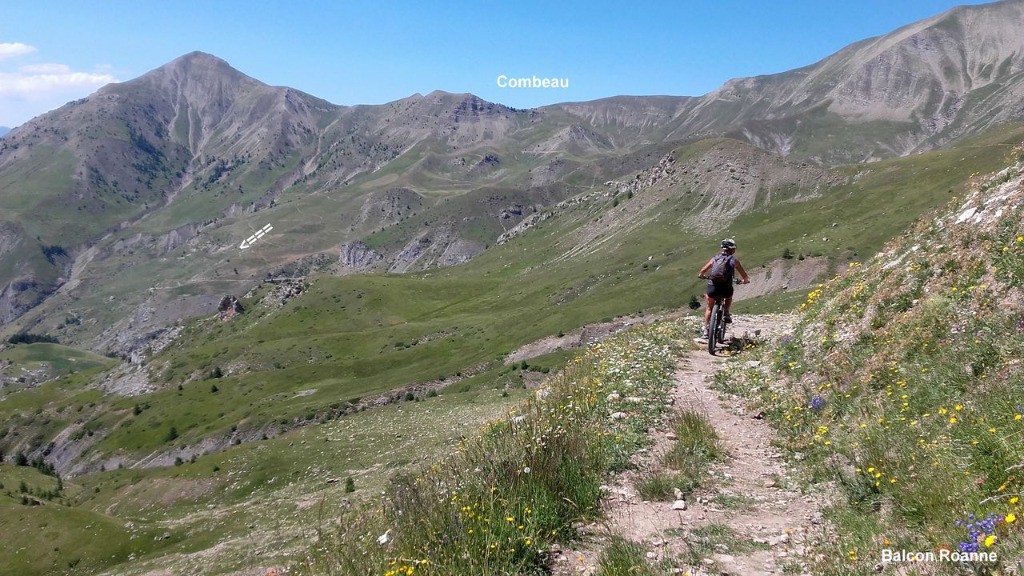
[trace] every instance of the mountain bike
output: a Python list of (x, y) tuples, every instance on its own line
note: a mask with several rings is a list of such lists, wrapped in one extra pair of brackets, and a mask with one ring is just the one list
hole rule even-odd
[[(708, 351), (711, 355), (715, 355), (717, 346), (725, 341), (725, 336), (726, 324), (724, 316), (724, 297), (720, 296), (715, 296), (710, 321), (708, 327)], [(734, 283), (738, 285), (742, 283), (739, 279), (734, 279)]]

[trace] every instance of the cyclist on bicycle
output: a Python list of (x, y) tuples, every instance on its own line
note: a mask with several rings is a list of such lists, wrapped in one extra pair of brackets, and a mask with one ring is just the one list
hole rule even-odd
[(721, 242), (722, 253), (716, 255), (703, 266), (699, 272), (699, 278), (708, 279), (707, 290), (707, 304), (705, 314), (704, 328), (702, 337), (707, 338), (712, 309), (716, 297), (724, 298), (723, 305), (725, 322), (729, 324), (732, 320), (729, 312), (733, 294), (733, 281), (734, 271), (738, 271), (742, 279), (741, 283), (746, 285), (750, 281), (747, 274), (735, 255), (737, 245), (733, 239), (729, 238)]

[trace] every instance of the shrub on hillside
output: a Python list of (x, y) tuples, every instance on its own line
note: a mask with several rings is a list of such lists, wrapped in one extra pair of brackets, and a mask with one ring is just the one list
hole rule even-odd
[(53, 336), (45, 334), (41, 334), (23, 333), (25, 332), (12, 335), (8, 339), (8, 343), (13, 344), (51, 343), (59, 343), (57, 338)]

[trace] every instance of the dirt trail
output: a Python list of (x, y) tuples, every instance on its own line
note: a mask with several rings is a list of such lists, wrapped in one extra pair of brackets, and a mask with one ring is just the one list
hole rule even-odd
[[(595, 544), (579, 551), (566, 551), (559, 574), (593, 574), (600, 554), (600, 544), (611, 533), (646, 546), (651, 564), (667, 558), (690, 560), (672, 562), (677, 566), (687, 566), (678, 573), (750, 575), (778, 574), (806, 572), (800, 559), (807, 552), (803, 540), (813, 524), (820, 522), (820, 497), (799, 492), (779, 449), (772, 445), (777, 437), (768, 423), (746, 409), (744, 400), (711, 389), (712, 378), (725, 359), (711, 356), (704, 349), (685, 352), (678, 365), (673, 393), (677, 409), (703, 413), (714, 426), (725, 446), (727, 457), (713, 467), (712, 478), (703, 487), (686, 497), (686, 510), (673, 509), (673, 502), (645, 502), (635, 488), (642, 472), (632, 471), (621, 474), (611, 486), (603, 525), (590, 527)], [(760, 317), (737, 317), (732, 333), (737, 335), (759, 329), (770, 330), (774, 323)], [(641, 468), (653, 461), (672, 443), (664, 430), (652, 430), (655, 443)]]

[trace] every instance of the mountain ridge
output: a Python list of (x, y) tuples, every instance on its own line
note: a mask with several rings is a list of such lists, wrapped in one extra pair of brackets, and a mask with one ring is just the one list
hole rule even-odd
[[(663, 134), (679, 137), (727, 133), (784, 155), (809, 156), (825, 163), (857, 161), (923, 151), (952, 141), (971, 131), (957, 123), (981, 122), (980, 129), (1024, 115), (1020, 102), (1024, 91), (1024, 43), (1018, 24), (1024, 16), (1024, 1), (1012, 0), (983, 5), (959, 7), (880, 36), (858, 41), (815, 63), (786, 72), (729, 80), (721, 87), (701, 97), (649, 97), (660, 106), (650, 110), (666, 125)], [(808, 128), (792, 117), (798, 114), (810, 115), (802, 119), (814, 128), (838, 128), (843, 118), (857, 122), (885, 122), (899, 133), (873, 141), (853, 132), (845, 150), (823, 153), (794, 146), (794, 140), (807, 137)], [(1000, 102), (971, 102), (969, 96), (977, 87), (970, 83), (973, 78), (985, 79), (982, 89), (1000, 80), (1007, 85), (999, 87), (1004, 96)], [(622, 102), (620, 97), (575, 104), (553, 105), (596, 121), (603, 103)], [(918, 78), (917, 70), (931, 70), (933, 80)], [(985, 60), (998, 59), (999, 67), (986, 66)], [(1014, 104), (1004, 111), (1006, 101)]]
[[(347, 246), (389, 247), (376, 253), (385, 269), (402, 270), (452, 264), (474, 257), (537, 210), (656, 165), (672, 147), (710, 137), (730, 137), (795, 161), (830, 166), (910, 154), (945, 145), (1024, 115), (1024, 34), (1017, 34), (1024, 1), (1012, 1), (954, 9), (882, 36), (857, 42), (818, 62), (790, 72), (733, 80), (701, 97), (626, 96), (518, 110), (471, 95), (435, 91), (380, 105), (339, 106), (292, 88), (269, 86), (240, 72), (218, 57), (194, 51), (132, 80), (109, 86), (16, 128), (0, 142), (0, 247), (0, 321), (8, 330), (33, 328), (45, 314), (23, 316), (65, 288), (68, 300), (50, 304), (48, 310), (67, 308), (86, 291), (99, 295), (108, 279), (148, 267), (160, 286), (179, 286), (203, 309), (216, 291), (247, 283), (293, 261), (343, 253)], [(288, 219), (255, 250), (229, 257), (228, 250), (262, 227), (269, 216)], [(411, 190), (419, 207), (379, 206), (381, 194), (393, 189)], [(114, 289), (105, 295), (133, 300), (117, 313), (123, 319), (138, 311), (139, 298)], [(195, 260), (183, 269), (155, 264), (173, 258)], [(417, 247), (436, 240), (436, 249), (422, 251)], [(230, 283), (220, 272), (233, 270)]]

